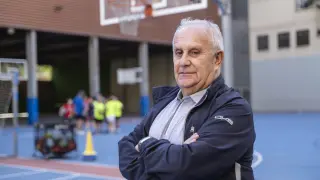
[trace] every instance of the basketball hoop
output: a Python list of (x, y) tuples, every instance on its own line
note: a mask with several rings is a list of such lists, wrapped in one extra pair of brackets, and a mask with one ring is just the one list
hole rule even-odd
[(146, 4), (145, 7), (144, 13), (146, 17), (152, 17), (153, 13), (153, 8), (151, 4)]
[(154, 1), (150, 0), (140, 0), (143, 5), (144, 3), (144, 13), (145, 17), (152, 17), (153, 15), (153, 9), (152, 2)]
[(111, 9), (114, 15), (119, 18), (120, 24), (120, 30), (121, 34), (133, 36), (137, 36), (138, 35), (138, 31), (140, 19), (143, 19), (144, 17), (148, 17), (152, 16), (153, 9), (151, 4), (144, 0), (140, 0), (145, 6), (144, 11), (140, 12), (136, 12), (131, 10), (131, 9), (134, 5), (133, 3), (132, 5), (132, 0), (107, 0), (108, 5)]
[(134, 35), (138, 35), (138, 27), (140, 20), (145, 21), (143, 20), (149, 17), (154, 18), (171, 15), (185, 13), (193, 11), (197, 11), (207, 9), (209, 0), (99, 0), (99, 17), (101, 26), (106, 26), (118, 24), (123, 23), (119, 26), (121, 26), (121, 33)]

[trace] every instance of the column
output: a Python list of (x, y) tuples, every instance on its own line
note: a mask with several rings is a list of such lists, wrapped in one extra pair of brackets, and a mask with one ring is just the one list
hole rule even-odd
[(100, 71), (99, 66), (99, 38), (97, 37), (90, 37), (89, 40), (89, 63), (89, 93), (91, 96), (95, 96), (98, 93), (100, 93)]
[(38, 84), (36, 75), (37, 69), (37, 35), (36, 31), (32, 30), (26, 33), (26, 55), (28, 67), (28, 74), (27, 91), (28, 89), (27, 96), (27, 110), (29, 115), (28, 118), (28, 124), (32, 125), (33, 124), (38, 122), (39, 115), (38, 98)]
[(221, 16), (222, 26), (222, 30), (224, 38), (224, 52), (223, 71), (223, 76), (225, 80), (225, 82), (228, 86), (233, 87), (233, 71), (234, 73), (233, 66), (233, 49), (232, 23), (231, 4), (231, 0), (230, 0), (226, 6), (223, 8), (225, 8), (224, 11)]
[(141, 77), (142, 75), (142, 81), (140, 84), (140, 112), (141, 116), (145, 116), (148, 113), (150, 104), (149, 101), (149, 64), (148, 45), (146, 42), (142, 42), (139, 46), (138, 59), (139, 57), (139, 66), (143, 68), (142, 72)]

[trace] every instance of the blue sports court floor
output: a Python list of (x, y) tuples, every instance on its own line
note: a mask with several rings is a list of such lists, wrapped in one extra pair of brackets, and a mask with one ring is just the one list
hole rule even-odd
[[(301, 113), (299, 114), (255, 114), (255, 121), (257, 137), (255, 146), (254, 169), (256, 180), (320, 180), (320, 114), (312, 113)], [(130, 132), (135, 127), (135, 122), (121, 124), (121, 133), (114, 135), (103, 134), (94, 136), (94, 147), (98, 154), (98, 159), (92, 163), (84, 163), (81, 159), (81, 153), (83, 152), (85, 144), (85, 135), (78, 136), (78, 157), (75, 153), (70, 154), (70, 158), (66, 160), (61, 160), (58, 162), (86, 165), (91, 168), (100, 167), (117, 167), (118, 163), (118, 156), (117, 143), (120, 138)], [(0, 179), (16, 180), (17, 179), (31, 180), (60, 179), (84, 179), (88, 180), (101, 179), (113, 179), (111, 178), (104, 178), (90, 174), (73, 173), (69, 172), (35, 167), (13, 165), (0, 163)], [(29, 127), (21, 127), (19, 130), (19, 157), (26, 159), (32, 159), (33, 147), (33, 129)], [(12, 137), (11, 133), (13, 129), (7, 128), (0, 130), (0, 154), (5, 154), (12, 153)]]

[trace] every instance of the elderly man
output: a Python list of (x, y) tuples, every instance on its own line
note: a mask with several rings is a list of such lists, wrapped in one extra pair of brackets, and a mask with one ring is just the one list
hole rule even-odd
[(253, 147), (255, 139), (255, 134), (252, 111), (250, 106), (246, 100), (240, 96), (238, 92), (225, 85), (221, 73), (221, 67), (223, 59), (223, 39), (219, 27), (215, 24), (205, 20), (199, 20), (183, 19), (173, 38), (173, 60), (175, 77), (178, 87), (157, 87), (153, 91), (154, 106), (146, 117), (129, 135), (122, 138), (119, 142), (119, 150), (120, 170), (123, 176), (130, 180), (233, 180), (253, 180), (254, 178), (251, 166), (253, 157)]

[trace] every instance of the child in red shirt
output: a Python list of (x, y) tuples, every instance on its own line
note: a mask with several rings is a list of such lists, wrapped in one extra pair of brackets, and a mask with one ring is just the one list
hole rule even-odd
[(61, 117), (65, 120), (71, 120), (73, 118), (74, 112), (74, 107), (72, 99), (69, 98), (66, 103), (61, 106), (59, 112), (60, 117)]

